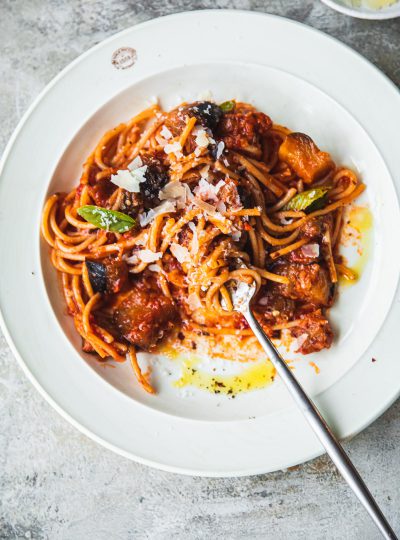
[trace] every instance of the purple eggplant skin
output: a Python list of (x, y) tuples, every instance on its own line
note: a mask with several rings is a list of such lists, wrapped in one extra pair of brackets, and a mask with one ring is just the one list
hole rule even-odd
[(167, 172), (157, 160), (152, 160), (146, 163), (147, 169), (145, 173), (145, 181), (140, 184), (140, 191), (143, 199), (143, 203), (145, 210), (148, 210), (155, 207), (161, 202), (158, 197), (160, 190), (169, 182), (169, 176)]
[(106, 267), (102, 262), (98, 261), (94, 261), (86, 260), (85, 262), (88, 272), (89, 279), (93, 289), (95, 293), (96, 292), (102, 293), (106, 292), (107, 286), (107, 271)]
[(209, 129), (213, 132), (217, 127), (223, 115), (223, 112), (219, 106), (214, 103), (207, 101), (201, 102), (196, 102), (189, 107), (189, 115), (195, 116), (203, 126)]

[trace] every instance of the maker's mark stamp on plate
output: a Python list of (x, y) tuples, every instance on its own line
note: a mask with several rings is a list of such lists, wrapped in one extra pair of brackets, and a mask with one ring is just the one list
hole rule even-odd
[(135, 63), (137, 59), (137, 53), (135, 49), (130, 47), (122, 47), (115, 50), (112, 55), (111, 60), (112, 65), (117, 69), (123, 70), (132, 67)]

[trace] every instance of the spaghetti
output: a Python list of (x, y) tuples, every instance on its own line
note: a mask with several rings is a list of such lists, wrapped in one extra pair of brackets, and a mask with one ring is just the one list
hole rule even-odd
[(257, 282), (258, 292), (254, 307), (258, 319), (269, 334), (276, 337), (283, 329), (298, 339), (299, 351), (306, 354), (331, 346), (332, 334), (325, 312), (333, 302), (338, 273), (351, 279), (351, 271), (344, 266), (337, 252), (344, 208), (362, 193), (364, 186), (350, 169), (336, 167), (328, 153), (322, 152), (308, 136), (272, 123), (269, 117), (247, 104), (231, 101), (219, 106), (210, 102), (185, 103), (169, 112), (163, 112), (158, 105), (154, 105), (105, 134), (85, 163), (79, 185), (69, 193), (58, 193), (49, 197), (43, 210), (42, 235), (51, 248), (51, 261), (60, 274), (67, 308), (83, 341), (83, 351), (96, 354), (102, 362), (110, 358), (122, 363), (129, 358), (139, 382), (147, 392), (153, 392), (147, 373), (142, 373), (136, 357), (137, 350), (153, 350), (158, 342), (177, 332), (217, 336), (235, 335), (240, 339), (249, 339), (251, 332), (241, 315), (233, 312), (228, 284), (233, 280)]

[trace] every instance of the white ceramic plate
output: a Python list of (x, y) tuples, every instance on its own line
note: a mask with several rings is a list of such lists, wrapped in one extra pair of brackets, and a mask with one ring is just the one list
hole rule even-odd
[(181, 473), (217, 476), (256, 474), (297, 464), (322, 453), (321, 447), (279, 381), (264, 390), (238, 396), (233, 400), (198, 391), (184, 398), (161, 372), (156, 372), (159, 395), (150, 397), (138, 388), (127, 366), (104, 369), (80, 352), (80, 343), (63, 306), (54, 272), (39, 236), (40, 213), (47, 193), (71, 188), (78, 180), (83, 161), (104, 131), (145, 107), (152, 96), (158, 96), (166, 107), (210, 90), (217, 101), (234, 97), (254, 103), (276, 121), (312, 135), (336, 160), (357, 170), (368, 187), (362, 203), (369, 203), (375, 221), (368, 263), (357, 286), (345, 289), (331, 315), (338, 336), (332, 349), (313, 356), (322, 371), (317, 377), (308, 365), (310, 358), (297, 362), (296, 372), (339, 435), (345, 437), (358, 432), (385, 410), (400, 392), (400, 370), (395, 339), (400, 310), (397, 289), (400, 265), (400, 251), (394, 240), (400, 224), (395, 182), (400, 176), (396, 139), (400, 116), (400, 97), (395, 87), (380, 72), (356, 53), (317, 31), (285, 19), (248, 12), (230, 11), (202, 11), (170, 16), (136, 26), (100, 44), (76, 60), (49, 85), (21, 121), (4, 155), (0, 186), (0, 242), (1, 262), (0, 298), (4, 330), (16, 355), (33, 383), (56, 409), (83, 432), (116, 452), (146, 464)]

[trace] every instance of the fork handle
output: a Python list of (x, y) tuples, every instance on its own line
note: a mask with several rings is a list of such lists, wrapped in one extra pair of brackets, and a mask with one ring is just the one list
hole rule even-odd
[(353, 464), (323, 418), (315, 405), (305, 392), (285, 362), (283, 358), (262, 329), (250, 309), (241, 312), (254, 333), (290, 392), (293, 398), (341, 474), (367, 511), (385, 539), (397, 540), (397, 537)]

